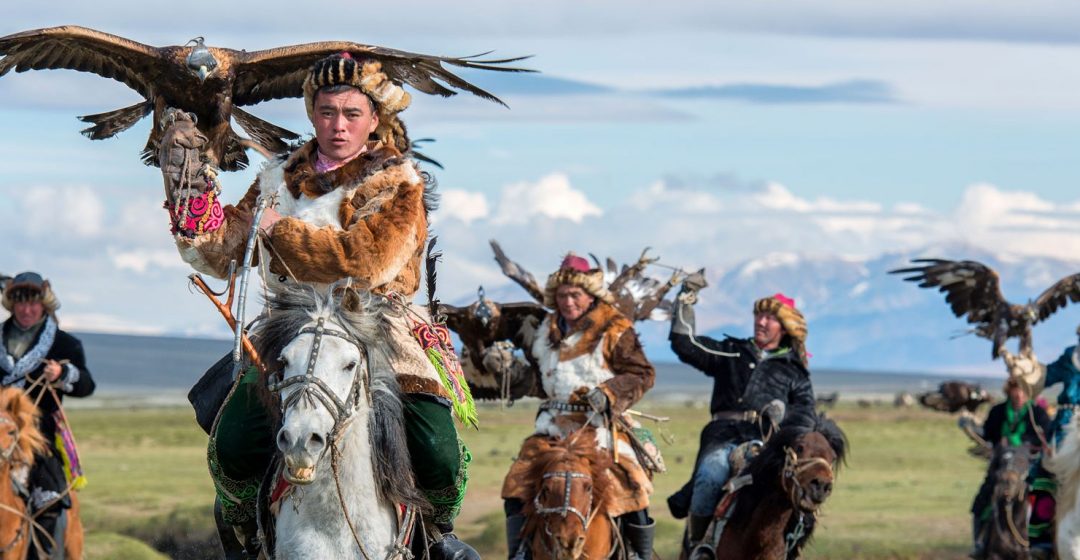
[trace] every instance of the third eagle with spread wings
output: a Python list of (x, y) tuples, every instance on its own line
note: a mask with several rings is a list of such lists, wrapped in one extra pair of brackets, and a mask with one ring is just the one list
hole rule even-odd
[(1007, 339), (1020, 338), (1020, 353), (1029, 355), (1032, 350), (1032, 327), (1037, 323), (1043, 321), (1070, 302), (1080, 302), (1080, 273), (1064, 277), (1046, 290), (1036, 299), (1025, 304), (1014, 304), (1006, 301), (1001, 291), (998, 273), (986, 265), (973, 261), (955, 261), (940, 259), (914, 259), (918, 266), (889, 271), (894, 274), (909, 274), (905, 280), (919, 283), (919, 287), (936, 288), (946, 294), (946, 299), (956, 317), (962, 317), (975, 326), (973, 330), (976, 334), (993, 342), (992, 356), (996, 359), (1002, 352)]

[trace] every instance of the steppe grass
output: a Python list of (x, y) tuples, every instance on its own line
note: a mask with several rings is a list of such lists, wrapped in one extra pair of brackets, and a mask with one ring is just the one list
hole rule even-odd
[[(806, 559), (960, 559), (968, 548), (970, 524), (967, 511), (986, 464), (965, 454), (968, 444), (950, 416), (928, 411), (882, 407), (865, 409), (842, 404), (830, 414), (846, 432), (851, 444), (849, 462), (841, 471)], [(157, 549), (175, 558), (214, 558), (211, 486), (205, 465), (205, 437), (186, 408), (77, 410), (70, 412), (90, 482), (81, 496), (88, 535), (88, 559), (145, 559), (165, 557)], [(485, 558), (505, 557), (502, 505), (499, 495), (502, 479), (523, 438), (530, 433), (536, 403), (521, 402), (510, 408), (482, 406), (480, 430), (461, 430), (473, 455), (468, 495), (458, 526), (459, 533), (477, 547)], [(644, 421), (660, 438), (668, 472), (656, 477), (652, 514), (658, 521), (657, 551), (662, 558), (675, 559), (683, 524), (669, 516), (664, 499), (686, 481), (696, 453), (699, 433), (708, 415), (701, 403), (646, 403), (639, 409), (672, 418), (662, 425)]]

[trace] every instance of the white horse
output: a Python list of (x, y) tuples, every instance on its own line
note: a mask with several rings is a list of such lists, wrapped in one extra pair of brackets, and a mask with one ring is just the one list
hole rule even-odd
[(272, 376), (268, 388), (277, 395), (282, 415), (276, 442), (283, 459), (283, 477), (294, 486), (282, 500), (277, 514), (274, 559), (319, 558), (383, 560), (402, 556), (405, 530), (399, 522), (399, 504), (420, 507), (425, 502), (415, 488), (405, 437), (397, 382), (389, 364), (389, 347), (385, 343), (387, 303), (380, 298), (362, 292), (356, 312), (343, 309), (340, 296), (320, 296), (307, 287), (279, 292), (268, 303), (268, 316), (257, 329), (257, 345), (265, 361), (280, 365), (280, 377)]
[(1074, 414), (1070, 422), (1064, 426), (1065, 434), (1060, 446), (1053, 456), (1044, 460), (1044, 467), (1055, 475), (1057, 481), (1055, 521), (1055, 546), (1059, 560), (1080, 560), (1080, 455), (1080, 431), (1078, 427), (1079, 416)]

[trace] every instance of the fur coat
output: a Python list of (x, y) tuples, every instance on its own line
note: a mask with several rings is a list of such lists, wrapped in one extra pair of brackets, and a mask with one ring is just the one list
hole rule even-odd
[[(174, 236), (181, 257), (198, 271), (221, 279), (228, 276), (230, 261), (242, 262), (259, 195), (267, 192), (277, 195), (274, 208), (282, 217), (271, 230), (254, 262), (270, 290), (276, 291), (295, 281), (321, 287), (351, 277), (357, 286), (378, 294), (399, 294), (408, 302), (418, 290), (427, 234), (429, 208), (432, 195), (415, 163), (392, 147), (372, 142), (366, 151), (339, 168), (323, 173), (316, 172), (317, 144), (313, 139), (283, 161), (269, 162), (237, 205), (224, 207), (225, 222), (219, 229), (192, 239)], [(449, 397), (436, 371), (412, 335), (409, 317), (394, 317), (387, 337), (395, 347), (394, 367), (404, 392)], [(427, 313), (413, 305), (413, 313), (425, 318)]]

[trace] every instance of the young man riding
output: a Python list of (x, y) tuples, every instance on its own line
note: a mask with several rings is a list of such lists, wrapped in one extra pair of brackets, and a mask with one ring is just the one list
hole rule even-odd
[[(3, 307), (12, 313), (2, 326), (3, 352), (0, 356), (0, 385), (28, 390), (28, 396), (37, 403), (41, 414), (39, 428), (49, 445), (47, 454), (35, 455), (34, 464), (28, 475), (29, 505), (39, 526), (53, 538), (38, 535), (37, 539), (49, 553), (53, 542), (58, 540), (56, 532), (59, 515), (71, 505), (65, 464), (57, 445), (58, 417), (64, 395), (78, 397), (89, 397), (95, 389), (95, 383), (87, 367), (81, 342), (58, 327), (56, 312), (60, 305), (48, 282), (35, 272), (23, 272), (12, 279), (3, 291)], [(37, 547), (30, 547), (28, 558), (37, 558)]]
[(686, 545), (692, 550), (702, 543), (725, 484), (733, 474), (731, 456), (741, 444), (767, 437), (770, 423), (778, 425), (783, 419), (812, 418), (814, 414), (814, 396), (807, 367), (805, 345), (807, 330), (805, 320), (792, 301), (781, 294), (757, 300), (754, 305), (754, 337), (747, 339), (727, 338), (720, 340), (694, 335), (697, 292), (707, 286), (702, 270), (685, 279), (678, 298), (669, 338), (673, 350), (680, 360), (712, 377), (714, 383), (710, 408), (712, 420), (701, 432), (700, 448), (693, 477), (681, 490), (667, 499), (675, 518), (690, 516)]
[[(549, 277), (544, 294), (544, 306), (554, 310), (545, 317), (526, 346), (539, 365), (539, 380), (545, 400), (535, 421), (535, 433), (524, 441), (520, 451), (504, 481), (502, 492), (507, 520), (507, 539), (510, 558), (526, 558), (528, 546), (522, 539), (524, 499), (532, 482), (526, 475), (549, 438), (563, 438), (583, 426), (594, 412), (594, 423), (615, 419), (641, 398), (653, 386), (655, 372), (645, 355), (630, 320), (612, 307), (613, 298), (604, 285), (603, 271), (590, 267), (586, 259), (570, 254), (564, 260), (559, 270)], [(629, 560), (647, 560), (651, 558), (655, 523), (647, 513), (652, 486), (650, 476), (639, 463), (635, 454), (627, 451), (626, 434), (622, 431), (619, 438), (619, 468), (610, 470), (618, 497), (606, 514), (619, 519)], [(610, 453), (612, 445), (609, 434), (599, 445)]]
[[(430, 550), (432, 558), (480, 558), (473, 549), (453, 536), (452, 529), (465, 493), (467, 465), (471, 458), (457, 434), (451, 409), (463, 405), (446, 386), (413, 332), (415, 321), (426, 322), (426, 311), (409, 303), (419, 288), (431, 200), (429, 180), (408, 155), (411, 145), (398, 114), (410, 104), (410, 95), (386, 76), (378, 62), (341, 55), (328, 57), (313, 65), (304, 84), (305, 105), (316, 136), (284, 159), (267, 165), (238, 204), (221, 209), (214, 196), (203, 196), (200, 210), (170, 207), (176, 244), (182, 257), (198, 271), (220, 278), (228, 277), (231, 261), (241, 262), (259, 199), (273, 198), (259, 224), (262, 247), (257, 263), (267, 287), (274, 292), (296, 282), (325, 290), (328, 284), (350, 278), (353, 285), (395, 302), (398, 310), (386, 339), (397, 357), (395, 368), (403, 394), (406, 429), (416, 482), (435, 509), (427, 520), (443, 534)], [(254, 527), (254, 494), (276, 449), (269, 413), (253, 393), (254, 373), (240, 378), (240, 387), (221, 409), (216, 433), (211, 434), (210, 466), (226, 520), (250, 538)], [(181, 117), (162, 141), (177, 153), (162, 156), (168, 201), (182, 200), (177, 184), (210, 184), (208, 191), (216, 196), (213, 171), (198, 168), (195, 177), (184, 175), (186, 167), (163, 163), (185, 161), (184, 150), (199, 138)], [(249, 543), (248, 554), (258, 545)]]
[[(1050, 420), (1045, 410), (1034, 403), (1030, 396), (1028, 386), (1018, 377), (1009, 377), (1002, 388), (1007, 399), (991, 408), (983, 425), (983, 437), (987, 443), (995, 447), (1001, 445), (1019, 446), (1026, 443), (1041, 450), (1043, 439), (1050, 428)], [(978, 560), (985, 557), (985, 537), (983, 533), (991, 514), (993, 487), (996, 482), (992, 463), (970, 509), (973, 516), (973, 540), (974, 544), (971, 557)]]

